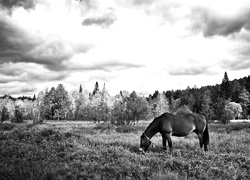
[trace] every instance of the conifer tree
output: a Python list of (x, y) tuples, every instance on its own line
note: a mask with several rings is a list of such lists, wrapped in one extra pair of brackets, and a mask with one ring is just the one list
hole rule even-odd
[(80, 85), (79, 92), (80, 93), (82, 93), (82, 85)]
[(95, 84), (95, 85), (92, 95), (93, 97), (99, 90), (99, 86), (97, 81)]
[(221, 84), (221, 88), (222, 98), (227, 99), (229, 99), (231, 96), (231, 88), (229, 80), (227, 73), (226, 71), (224, 74), (224, 76)]

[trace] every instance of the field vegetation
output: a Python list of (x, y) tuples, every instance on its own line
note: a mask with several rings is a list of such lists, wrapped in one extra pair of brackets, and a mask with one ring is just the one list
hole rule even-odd
[[(233, 123), (225, 125), (217, 124), (210, 124), (210, 144), (208, 153), (199, 149), (198, 140), (195, 134), (182, 138), (177, 138), (173, 137), (173, 145), (174, 149), (173, 154), (166, 153), (158, 146), (150, 147), (149, 152), (141, 155), (138, 151), (140, 136), (147, 126), (149, 122), (144, 122), (131, 126), (116, 126), (111, 124), (103, 123), (95, 124), (90, 122), (66, 121), (48, 121), (42, 124), (23, 123), (19, 124), (4, 123), (0, 123), (0, 179), (109, 179), (212, 179), (250, 179), (250, 123)], [(161, 145), (161, 136), (157, 135), (151, 139), (156, 145)]]

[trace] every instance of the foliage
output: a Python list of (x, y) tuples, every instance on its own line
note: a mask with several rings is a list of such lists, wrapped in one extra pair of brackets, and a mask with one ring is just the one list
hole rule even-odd
[(1, 112), (0, 117), (1, 122), (7, 121), (9, 118), (9, 114), (8, 110), (4, 105), (2, 109), (0, 112)]
[(159, 91), (155, 91), (155, 92), (152, 97), (151, 95), (148, 100), (152, 115), (154, 118), (161, 115), (162, 114), (170, 111), (169, 107), (169, 103), (166, 96), (164, 92), (162, 93), (157, 92)]
[(16, 124), (10, 123), (0, 123), (0, 131), (9, 131), (15, 128), (16, 126)]
[[(160, 92), (157, 89), (153, 94), (146, 97), (137, 94), (135, 91), (131, 93), (126, 91), (121, 91), (117, 96), (110, 96), (104, 85), (102, 90), (99, 86), (98, 82), (95, 83), (93, 92), (89, 92), (80, 86), (79, 90), (67, 91), (61, 83), (55, 89), (54, 87), (40, 91), (38, 95), (31, 98), (24, 96), (18, 98), (14, 98), (9, 95), (7, 95), (0, 97), (0, 114), (5, 105), (8, 111), (9, 119), (15, 119), (15, 106), (19, 106), (22, 113), (22, 118), (26, 120), (30, 119), (37, 120), (38, 116), (40, 120), (61, 120), (65, 119), (72, 120), (79, 120), (94, 121), (98, 123), (103, 121), (118, 124), (130, 124), (142, 119), (152, 119), (166, 112), (175, 113), (179, 107), (185, 105), (193, 112), (202, 114), (209, 120), (218, 120), (224, 123), (227, 123), (229, 119), (233, 119), (237, 116), (245, 119), (250, 117), (250, 76), (230, 81), (227, 72), (225, 72), (221, 83), (213, 86), (207, 86), (199, 88), (195, 86), (192, 88), (188, 87), (183, 90), (171, 90)], [(242, 109), (242, 113), (238, 113), (229, 106), (227, 105), (231, 103), (239, 103)]]
[(244, 87), (243, 90), (240, 92), (239, 97), (239, 102), (242, 107), (242, 112), (243, 110), (242, 114), (243, 118), (247, 118), (248, 115), (250, 110), (250, 94)]
[(14, 116), (11, 120), (12, 123), (22, 123), (23, 121), (23, 114), (22, 110), (19, 106), (15, 106), (15, 109)]
[(183, 105), (179, 107), (174, 114), (179, 115), (185, 114), (189, 114), (192, 113), (192, 112), (188, 106), (187, 105)]
[(231, 97), (231, 85), (229, 81), (229, 79), (226, 71), (224, 74), (224, 75), (221, 85), (221, 86), (220, 90), (221, 88), (222, 97), (227, 100), (228, 99)]
[(225, 107), (225, 111), (229, 113), (231, 115), (232, 119), (234, 119), (240, 115), (241, 112), (242, 114), (242, 108), (240, 104), (238, 103), (232, 102), (228, 102), (230, 103), (227, 103)]
[(234, 118), (233, 114), (229, 111), (225, 109), (224, 109), (222, 114), (221, 117), (220, 122), (223, 124), (228, 124), (230, 121), (231, 120)]
[(114, 103), (114, 107), (112, 113), (112, 118), (111, 123), (113, 124), (122, 125), (129, 124), (133, 122), (137, 122), (141, 119), (147, 119), (149, 112), (149, 105), (145, 98), (138, 96), (134, 90), (128, 97), (121, 94), (120, 98)]
[(201, 100), (201, 111), (200, 113), (204, 116), (205, 116), (206, 119), (210, 119), (214, 116), (212, 108), (211, 92), (210, 90), (206, 90), (203, 94)]

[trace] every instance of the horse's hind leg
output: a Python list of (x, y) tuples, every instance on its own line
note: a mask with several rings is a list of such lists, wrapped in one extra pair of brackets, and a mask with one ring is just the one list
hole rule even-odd
[(197, 133), (199, 140), (201, 150), (203, 147), (204, 142), (203, 141), (203, 135), (199, 133)]

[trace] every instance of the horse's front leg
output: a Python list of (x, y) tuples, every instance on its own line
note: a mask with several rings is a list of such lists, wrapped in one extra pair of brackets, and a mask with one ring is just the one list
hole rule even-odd
[(170, 153), (172, 154), (172, 142), (171, 137), (169, 133), (162, 133), (163, 148), (164, 152), (165, 151), (167, 150), (166, 145), (166, 139), (168, 141), (168, 145), (170, 149)]
[(166, 135), (166, 136), (170, 150), (171, 155), (172, 153), (172, 143), (171, 136), (168, 132)]

